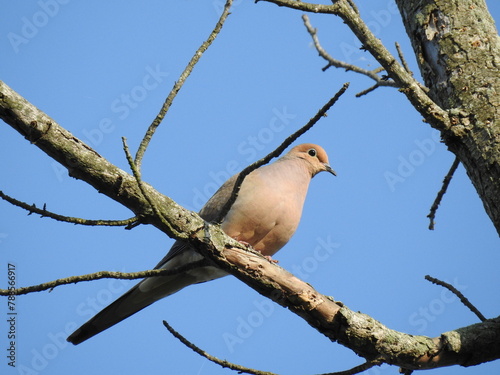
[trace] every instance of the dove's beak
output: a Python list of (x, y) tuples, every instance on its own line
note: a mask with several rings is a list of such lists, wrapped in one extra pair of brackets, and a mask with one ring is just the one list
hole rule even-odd
[(325, 170), (326, 171), (334, 175), (335, 176), (337, 176), (337, 173), (333, 170), (329, 164), (325, 163), (324, 162)]

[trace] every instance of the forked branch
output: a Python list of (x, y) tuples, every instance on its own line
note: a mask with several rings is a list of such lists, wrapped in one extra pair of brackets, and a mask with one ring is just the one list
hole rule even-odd
[(412, 104), (424, 118), (428, 122), (435, 128), (439, 130), (450, 130), (451, 124), (448, 112), (439, 107), (427, 94), (420, 84), (405, 68), (386, 48), (383, 44), (371, 31), (361, 18), (357, 11), (348, 0), (337, 0), (331, 5), (322, 5), (292, 0), (259, 0), (276, 4), (276, 5), (307, 12), (332, 14), (340, 17), (356, 36), (363, 46), (378, 62), (385, 70), (387, 74), (407, 97)]
[[(385, 70), (381, 67), (371, 70), (367, 70), (355, 65), (337, 59), (333, 57), (322, 47), (317, 34), (317, 29), (312, 26), (308, 16), (305, 13), (302, 17), (304, 24), (313, 41), (315, 48), (320, 56), (327, 61), (328, 65), (323, 68), (323, 71), (332, 66), (338, 68), (346, 69), (346, 71), (352, 71), (366, 76), (377, 82), (370, 90), (371, 92), (374, 88), (382, 86), (397, 87), (399, 86), (392, 80), (388, 80), (383, 76), (379, 76), (380, 71), (381, 72)], [(364, 93), (370, 92), (367, 89)]]

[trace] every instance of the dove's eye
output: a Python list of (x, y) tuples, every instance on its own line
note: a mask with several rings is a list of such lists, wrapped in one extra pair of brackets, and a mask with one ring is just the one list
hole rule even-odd
[(307, 151), (310, 156), (315, 157), (316, 157), (317, 153), (317, 151), (313, 148), (312, 148)]

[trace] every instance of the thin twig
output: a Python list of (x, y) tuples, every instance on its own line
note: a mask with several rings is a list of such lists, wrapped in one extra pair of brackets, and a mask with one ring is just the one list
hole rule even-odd
[(158, 208), (146, 190), (143, 182), (141, 176), (140, 170), (134, 161), (128, 147), (125, 137), (122, 137), (123, 148), (126, 155), (127, 160), (135, 178), (139, 188), (143, 196), (149, 204), (154, 214), (171, 233), (174, 237), (178, 238), (184, 238), (187, 236), (177, 229), (173, 227), (171, 223), (167, 220)]
[(163, 323), (170, 333), (185, 345), (192, 350), (198, 354), (204, 357), (212, 362), (217, 364), (224, 368), (228, 368), (234, 371), (238, 371), (240, 373), (245, 373), (259, 375), (276, 375), (276, 374), (269, 372), (262, 371), (249, 368), (229, 362), (225, 360), (218, 359), (217, 357), (211, 355), (198, 347), (185, 338), (179, 333), (175, 330), (164, 319)]
[(175, 83), (158, 114), (149, 127), (137, 151), (135, 158), (135, 164), (140, 171), (143, 156), (157, 128), (163, 120), (177, 94), (191, 73), (193, 69), (200, 59), (203, 54), (210, 46), (217, 36), (230, 13), (229, 11), (232, 4), (233, 0), (227, 0), (225, 4), (224, 9), (219, 19), (207, 40), (203, 42), (201, 46), (197, 50), (182, 73), (179, 78)]
[(285, 141), (273, 151), (263, 158), (246, 167), (246, 168), (241, 171), (237, 178), (230, 197), (223, 207), (215, 221), (216, 223), (220, 223), (229, 211), (237, 197), (243, 181), (246, 176), (254, 170), (267, 163), (274, 158), (278, 156), (298, 138), (315, 125), (319, 120), (321, 118), (325, 116), (327, 112), (337, 101), (347, 89), (349, 87), (349, 83), (345, 83), (342, 87), (317, 113), (314, 117), (310, 119), (306, 125), (285, 139)]
[[(198, 354), (204, 357), (210, 361), (219, 365), (224, 368), (228, 368), (234, 371), (238, 371), (240, 373), (244, 373), (260, 375), (274, 375), (274, 373), (253, 369), (238, 365), (225, 360), (222, 360), (206, 352), (188, 340), (175, 330), (169, 323), (164, 320), (163, 323), (169, 332), (186, 346)], [(382, 363), (379, 361), (367, 361), (367, 362), (344, 371), (319, 374), (320, 375), (355, 375)]]
[(358, 374), (371, 368), (375, 366), (377, 366), (381, 364), (381, 362), (379, 361), (368, 361), (364, 363), (347, 370), (336, 372), (327, 373), (321, 374), (319, 375), (353, 375)]
[(400, 60), (404, 68), (407, 72), (408, 73), (413, 76), (413, 72), (410, 69), (405, 58), (404, 57), (402, 50), (399, 43), (397, 42), (395, 42), (395, 44), (398, 54)]
[(352, 64), (336, 59), (326, 52), (326, 51), (322, 46), (317, 35), (317, 29), (312, 26), (308, 17), (305, 13), (302, 17), (304, 24), (313, 41), (315, 48), (320, 56), (328, 62), (328, 66), (322, 68), (323, 72), (331, 66), (346, 69), (346, 71), (351, 71), (365, 75), (374, 80), (377, 84), (370, 89), (365, 90), (364, 94), (359, 94), (355, 96), (360, 96), (365, 94), (380, 86), (398, 87), (393, 80), (385, 80), (377, 74), (385, 69), (381, 67), (374, 70), (368, 70)]
[(11, 204), (21, 208), (27, 210), (29, 216), (33, 213), (39, 214), (42, 218), (45, 217), (51, 218), (58, 221), (71, 223), (80, 225), (93, 226), (125, 226), (130, 227), (139, 220), (136, 216), (125, 220), (94, 220), (72, 217), (60, 215), (46, 210), (46, 204), (43, 205), (43, 208), (38, 208), (35, 204), (29, 205), (29, 204), (18, 200), (0, 191), (0, 197)]
[(456, 157), (443, 181), (442, 187), (438, 193), (431, 207), (430, 212), (427, 216), (429, 218), (430, 222), (429, 226), (429, 230), (434, 230), (435, 221), (434, 221), (437, 210), (445, 193), (458, 166), (460, 161), (459, 161), (458, 157)]
[(373, 91), (379, 87), (381, 86), (377, 83), (372, 86), (356, 94), (355, 93), (355, 97), (359, 97), (358, 98), (367, 94)]
[(129, 279), (127, 280), (138, 279), (148, 277), (169, 276), (184, 272), (193, 269), (209, 265), (209, 263), (205, 258), (200, 260), (174, 269), (158, 269), (127, 273), (123, 272), (103, 271), (77, 276), (73, 276), (61, 279), (57, 279), (52, 281), (36, 285), (14, 289), (0, 289), (0, 295), (4, 296), (13, 295), (21, 295), (48, 290), (50, 290), (58, 286), (63, 285), (108, 278), (117, 279)]
[(359, 10), (354, 0), (347, 0), (348, 3), (351, 7), (355, 13), (359, 14)]
[(426, 274), (425, 279), (433, 283), (434, 284), (442, 286), (446, 288), (456, 295), (465, 306), (468, 307), (483, 323), (486, 319), (487, 320), (484, 316), (463, 294), (450, 284), (440, 280), (432, 277)]
[[(313, 13), (334, 14), (338, 15), (339, 8), (336, 4), (330, 5), (317, 4), (294, 0), (263, 0), (268, 2), (273, 3), (279, 6), (283, 6), (294, 9)], [(262, 0), (255, 0), (255, 3), (262, 1)]]

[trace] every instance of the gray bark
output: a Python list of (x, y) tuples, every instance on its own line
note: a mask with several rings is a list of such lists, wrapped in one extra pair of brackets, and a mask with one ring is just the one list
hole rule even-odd
[(444, 142), (463, 164), (484, 205), (486, 211), (500, 235), (500, 39), (493, 20), (483, 0), (396, 0), (415, 53), (425, 84), (429, 89), (429, 95), (438, 105), (449, 113), (451, 125), (450, 129), (440, 129)]

